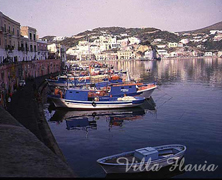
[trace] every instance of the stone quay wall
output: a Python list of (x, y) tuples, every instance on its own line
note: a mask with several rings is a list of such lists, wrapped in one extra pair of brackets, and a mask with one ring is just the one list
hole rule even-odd
[(49, 74), (52, 74), (60, 71), (61, 67), (61, 60), (57, 59), (47, 59), (49, 60), (44, 60), (26, 61), (13, 63), (5, 64), (0, 64), (0, 106), (6, 107), (8, 97), (11, 97), (14, 92), (19, 88), (19, 81), (22, 80), (28, 80), (39, 77)]

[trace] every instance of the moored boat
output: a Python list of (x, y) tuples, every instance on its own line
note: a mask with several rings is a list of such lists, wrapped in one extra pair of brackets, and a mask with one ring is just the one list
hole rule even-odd
[(65, 90), (64, 96), (61, 90), (59, 93), (50, 95), (48, 96), (52, 101), (54, 103), (55, 107), (61, 107), (79, 109), (109, 109), (124, 108), (140, 106), (145, 101), (145, 97), (138, 97), (126, 96), (122, 97), (102, 96), (95, 96), (95, 97), (91, 95), (88, 94), (92, 92), (88, 90), (71, 88), (72, 89)]
[(136, 151), (131, 151), (113, 155), (98, 159), (97, 161), (101, 166), (106, 173), (136, 173), (148, 171), (152, 169), (152, 167), (156, 166), (163, 167), (170, 165), (171, 165), (176, 162), (175, 161), (179, 160), (183, 157), (186, 150), (186, 146), (178, 144), (170, 144), (172, 145), (167, 145), (152, 147), (147, 147), (139, 149), (134, 150)]
[(79, 76), (80, 77), (68, 76), (64, 75), (62, 76), (58, 76), (57, 79), (46, 79), (47, 83), (48, 81), (49, 86), (57, 86), (62, 87), (82, 85), (89, 84), (90, 82), (90, 77), (88, 76), (81, 76), (83, 77)]
[(147, 98), (147, 99), (150, 98), (150, 97), (153, 92), (157, 87), (157, 85), (155, 84), (144, 84), (140, 86), (138, 86), (137, 94), (138, 92), (139, 96)]

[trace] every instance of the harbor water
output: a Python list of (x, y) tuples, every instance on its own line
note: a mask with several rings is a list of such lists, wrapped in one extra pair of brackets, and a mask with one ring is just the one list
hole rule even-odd
[[(156, 81), (159, 87), (152, 93), (152, 98), (148, 100), (140, 107), (135, 108), (118, 110), (84, 111), (68, 111), (64, 109), (51, 109), (49, 104), (45, 104), (45, 115), (52, 132), (57, 142), (73, 171), (81, 177), (107, 177), (102, 168), (97, 164), (96, 160), (103, 157), (137, 149), (149, 146), (157, 146), (171, 144), (181, 144), (186, 146), (187, 150), (184, 157), (186, 170), (180, 170), (176, 172), (167, 172), (167, 176), (162, 172), (158, 172), (151, 174), (155, 177), (165, 177), (188, 178), (222, 178), (222, 112), (222, 59), (194, 59), (190, 59), (173, 59), (157, 61), (118, 61), (106, 62), (113, 65), (116, 70), (128, 70), (132, 78), (148, 83)], [(208, 166), (213, 164), (218, 167), (213, 171), (195, 170), (187, 167), (203, 165)], [(142, 177), (148, 177), (150, 173), (144, 173)]]

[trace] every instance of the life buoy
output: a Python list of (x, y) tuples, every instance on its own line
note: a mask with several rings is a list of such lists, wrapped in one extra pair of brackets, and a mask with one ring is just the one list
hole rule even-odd
[(94, 107), (96, 107), (96, 104), (93, 100), (92, 105)]

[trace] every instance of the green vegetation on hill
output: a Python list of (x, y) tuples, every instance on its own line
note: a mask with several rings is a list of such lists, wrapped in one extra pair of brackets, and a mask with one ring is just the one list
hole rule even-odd
[(211, 51), (218, 51), (216, 50), (222, 51), (222, 41), (207, 41), (203, 43), (203, 44), (206, 49), (206, 50)]
[(71, 38), (66, 38), (58, 43), (60, 43), (60, 44), (65, 46), (68, 47), (72, 47), (77, 45), (80, 40), (83, 40), (83, 38), (79, 39)]
[(45, 39), (49, 42), (53, 41), (53, 38), (57, 36), (45, 36), (41, 39)]
[(139, 33), (137, 37), (140, 39), (142, 40), (140, 41), (145, 41), (147, 40), (151, 42), (153, 42), (154, 39), (162, 39), (164, 43), (165, 42), (178, 42), (180, 41), (180, 37), (173, 33), (171, 33), (167, 31), (157, 31), (157, 32), (149, 34), (145, 33), (140, 34)]
[(210, 26), (205, 27), (200, 29), (195, 30), (185, 31), (179, 32), (180, 34), (185, 33), (209, 33), (210, 30), (222, 30), (222, 21), (217, 23), (216, 23)]
[[(158, 29), (154, 28), (133, 28), (113, 27), (102, 27), (104, 28), (99, 27), (92, 30), (88, 30), (77, 34), (77, 35), (72, 37), (68, 37), (61, 41), (59, 41), (59, 43), (68, 47), (72, 47), (78, 44), (79, 41), (84, 40), (88, 40), (92, 43), (94, 37), (98, 37), (105, 34), (117, 36), (117, 39), (123, 39), (127, 37), (132, 37), (130, 36), (136, 37), (140, 39), (142, 43), (147, 41), (152, 42), (154, 39), (159, 38), (163, 39), (163, 41), (170, 42), (177, 42), (179, 41), (179, 37), (173, 33), (168, 32), (166, 31), (162, 31)], [(45, 36), (45, 38), (49, 41), (47, 42), (52, 42), (52, 38), (56, 36)]]
[[(161, 39), (161, 44), (166, 44), (169, 42), (176, 42), (178, 43), (181, 39), (185, 38), (189, 39), (193, 39), (194, 34), (200, 33), (204, 33), (209, 34), (210, 29), (211, 30), (222, 30), (222, 22), (220, 22), (201, 29), (190, 31), (179, 32), (179, 37), (178, 34), (166, 31), (161, 31), (160, 29), (154, 28), (135, 28), (113, 27), (99, 27), (92, 30), (88, 30), (77, 34), (77, 35), (70, 37), (66, 37), (64, 40), (56, 42), (59, 43), (67, 47), (67, 48), (72, 47), (77, 45), (79, 41), (88, 40), (86, 41), (92, 42), (100, 36), (105, 35), (109, 35), (116, 36), (117, 40), (123, 39), (129, 37), (136, 37), (140, 39), (141, 40), (141, 44), (153, 44), (153, 48), (154, 46), (155, 48), (155, 44), (151, 43), (156, 39)], [(203, 43), (203, 42), (196, 43), (192, 42), (191, 42), (187, 45), (191, 47), (197, 47), (197, 45), (203, 45), (207, 51), (213, 50), (222, 50), (222, 46), (221, 41), (216, 42), (214, 41), (213, 40), (214, 35), (210, 35), (207, 41)], [(42, 38), (49, 40), (47, 41), (50, 43), (54, 42), (53, 39), (56, 36), (46, 36)], [(187, 36), (182, 35), (185, 33), (190, 33), (190, 35), (185, 35)]]

